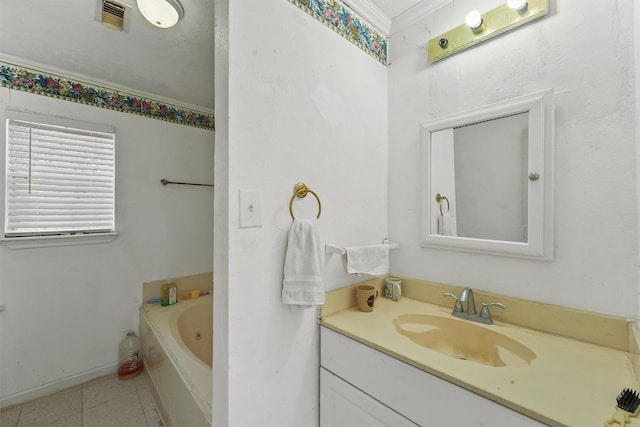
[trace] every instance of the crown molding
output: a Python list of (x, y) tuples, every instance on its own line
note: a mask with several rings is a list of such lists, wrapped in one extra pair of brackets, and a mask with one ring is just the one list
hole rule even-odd
[(346, 0), (348, 1), (341, 1), (347, 6), (354, 11), (371, 25), (381, 32), (386, 36), (389, 36), (391, 31), (392, 23), (391, 19), (380, 9), (368, 0)]
[(440, 8), (452, 2), (452, 0), (422, 0), (393, 19), (385, 14), (384, 12), (369, 0), (347, 0), (342, 2), (353, 10), (366, 21), (387, 36), (389, 36), (414, 24), (420, 21)]
[(398, 16), (392, 21), (391, 30), (394, 33), (407, 28), (422, 20), (442, 7), (452, 2), (452, 0), (424, 0), (408, 9)]

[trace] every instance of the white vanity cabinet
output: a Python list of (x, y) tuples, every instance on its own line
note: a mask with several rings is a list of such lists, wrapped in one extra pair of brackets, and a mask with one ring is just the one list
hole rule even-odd
[(508, 426), (521, 427), (546, 425), (526, 416), (380, 352), (325, 327), (321, 327), (321, 427), (383, 426), (387, 427), (406, 426), (445, 426), (449, 427), (496, 426)]

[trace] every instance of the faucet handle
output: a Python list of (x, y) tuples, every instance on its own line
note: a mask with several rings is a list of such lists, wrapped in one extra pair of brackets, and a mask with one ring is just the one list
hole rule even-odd
[(494, 302), (492, 303), (482, 303), (482, 308), (479, 316), (482, 318), (486, 319), (490, 322), (488, 323), (493, 323), (492, 319), (491, 318), (490, 312), (488, 307), (493, 306), (500, 307), (498, 308), (505, 309), (506, 307), (505, 305), (501, 303)]
[(443, 296), (451, 297), (455, 299), (456, 301), (453, 312), (463, 312), (462, 306), (460, 301), (458, 297), (453, 294), (449, 292), (443, 292)]

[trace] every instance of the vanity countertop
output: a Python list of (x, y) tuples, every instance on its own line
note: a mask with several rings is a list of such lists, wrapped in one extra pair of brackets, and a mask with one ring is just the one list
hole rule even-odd
[[(397, 302), (378, 297), (373, 312), (362, 312), (352, 306), (324, 316), (321, 321), (321, 325), (336, 331), (386, 354), (548, 424), (576, 426), (602, 426), (605, 419), (611, 415), (616, 405), (616, 396), (625, 388), (638, 389), (638, 383), (633, 370), (631, 354), (627, 351), (608, 347), (505, 323), (495, 319), (493, 325), (474, 324), (489, 328), (524, 344), (537, 354), (528, 366), (513, 366), (491, 367), (474, 362), (450, 357), (419, 345), (396, 331), (393, 320), (403, 314), (421, 314), (439, 316), (451, 316), (451, 307), (445, 307), (406, 297)], [(629, 426), (640, 426), (640, 419), (632, 417)]]

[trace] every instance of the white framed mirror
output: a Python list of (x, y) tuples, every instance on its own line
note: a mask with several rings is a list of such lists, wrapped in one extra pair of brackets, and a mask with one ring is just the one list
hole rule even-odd
[(422, 228), (421, 245), (425, 247), (449, 249), (546, 260), (553, 259), (553, 196), (554, 108), (553, 89), (539, 92), (426, 121), (421, 123), (422, 160)]

